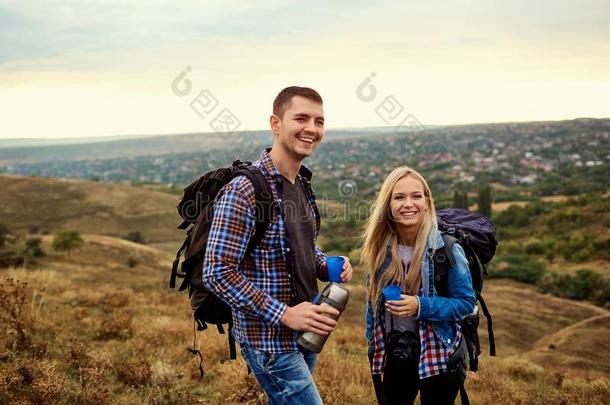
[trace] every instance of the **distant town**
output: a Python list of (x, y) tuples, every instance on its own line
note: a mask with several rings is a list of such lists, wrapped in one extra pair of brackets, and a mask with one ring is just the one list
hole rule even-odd
[[(306, 163), (314, 170), (318, 191), (332, 198), (337, 196), (337, 183), (346, 179), (355, 183), (361, 196), (366, 197), (377, 189), (382, 178), (395, 166), (407, 164), (423, 172), (437, 191), (449, 192), (453, 189), (475, 190), (480, 183), (488, 182), (507, 187), (527, 189), (537, 195), (570, 194), (593, 191), (605, 191), (609, 190), (610, 156), (610, 119), (580, 119), (568, 121), (478, 125), (447, 127), (418, 132), (396, 133), (387, 130), (362, 136), (327, 140)], [(0, 166), (0, 172), (13, 174), (86, 179), (108, 182), (124, 182), (134, 184), (154, 183), (170, 189), (179, 189), (203, 173), (217, 167), (229, 165), (234, 159), (253, 160), (257, 158), (262, 147), (235, 143), (221, 149), (108, 159), (66, 160), (59, 159), (35, 163)]]

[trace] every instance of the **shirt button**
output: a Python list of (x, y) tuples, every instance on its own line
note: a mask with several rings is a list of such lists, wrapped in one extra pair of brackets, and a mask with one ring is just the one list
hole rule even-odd
[(286, 251), (289, 252), (290, 252), (290, 248), (286, 248)]
[(451, 339), (447, 339), (447, 342), (450, 343), (451, 343)]

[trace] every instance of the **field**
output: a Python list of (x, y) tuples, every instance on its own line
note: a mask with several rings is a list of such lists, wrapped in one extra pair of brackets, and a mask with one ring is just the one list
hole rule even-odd
[(30, 227), (37, 227), (41, 233), (52, 232), (62, 229), (69, 229), (84, 233), (91, 233), (120, 237), (132, 231), (141, 231), (150, 245), (169, 246), (168, 251), (176, 251), (183, 233), (175, 228), (179, 223), (176, 208), (178, 197), (169, 194), (126, 185), (102, 183), (78, 180), (62, 180), (47, 178), (0, 175), (0, 189), (2, 189), (2, 204), (0, 208), (0, 222), (8, 225), (10, 229), (27, 232)]
[[(43, 188), (45, 197), (37, 207), (38, 216), (18, 212), (14, 203), (27, 204), (13, 193), (13, 197), (2, 197), (1, 221), (11, 225), (36, 223), (51, 233), (60, 228), (78, 229), (83, 233), (84, 245), (70, 253), (53, 252), (51, 235), (42, 236), (43, 249), (48, 253), (36, 265), (0, 270), (0, 302), (4, 308), (0, 330), (0, 403), (240, 403), (263, 404), (264, 398), (253, 377), (248, 375), (243, 360), (229, 361), (226, 337), (212, 329), (199, 334), (199, 346), (205, 358), (205, 377), (199, 381), (198, 361), (186, 349), (194, 343), (189, 303), (185, 295), (166, 288), (171, 259), (170, 247), (179, 241), (171, 227), (175, 227), (175, 198), (146, 190), (106, 184), (35, 179)], [(544, 404), (571, 403), (604, 404), (610, 396), (610, 311), (585, 302), (563, 299), (539, 293), (530, 285), (504, 280), (490, 280), (485, 287), (485, 298), (493, 314), (498, 352), (498, 357), (481, 356), (481, 371), (469, 375), (466, 386), (474, 404)], [(352, 291), (348, 308), (318, 359), (315, 378), (326, 404), (372, 404), (374, 397), (368, 366), (364, 333), (364, 269), (357, 267), (354, 278), (347, 286)], [(1, 181), (19, 191), (17, 195), (34, 195), (39, 186), (28, 185), (30, 179), (0, 177)], [(137, 228), (155, 245), (143, 245), (116, 238)], [(98, 222), (98, 229), (87, 223), (98, 207), (106, 207), (109, 220)], [(480, 328), (484, 354), (487, 349), (484, 321)], [(141, 204), (143, 211), (131, 210), (130, 203)], [(54, 214), (64, 206), (69, 206), (57, 220)], [(132, 267), (127, 264), (130, 257), (138, 263)], [(166, 244), (166, 250), (159, 249), (156, 244)]]

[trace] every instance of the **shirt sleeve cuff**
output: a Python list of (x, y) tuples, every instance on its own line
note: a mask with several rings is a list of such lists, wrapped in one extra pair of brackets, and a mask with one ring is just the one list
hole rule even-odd
[(316, 248), (316, 256), (317, 278), (322, 281), (329, 281), (328, 277), (328, 273), (327, 269), (322, 267), (322, 265), (327, 259), (327, 255), (317, 247)]
[(282, 317), (288, 308), (288, 306), (280, 301), (269, 296), (266, 304), (262, 314), (262, 319), (263, 321), (272, 325), (276, 325), (279, 324)]
[(421, 319), (422, 314), (424, 314), (425, 315), (428, 311), (427, 304), (428, 306), (428, 301), (423, 297), (415, 296), (418, 301), (418, 310), (416, 316), (417, 319)]

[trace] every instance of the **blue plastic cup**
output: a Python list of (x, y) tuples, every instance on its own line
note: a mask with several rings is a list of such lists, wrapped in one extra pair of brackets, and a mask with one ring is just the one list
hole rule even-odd
[(401, 290), (400, 286), (396, 285), (389, 285), (385, 287), (382, 289), (385, 300), (386, 301), (397, 301), (401, 299)]
[(343, 270), (343, 266), (345, 262), (344, 258), (340, 256), (331, 256), (327, 258), (326, 263), (328, 271), (329, 281), (337, 283), (341, 283), (342, 282), (341, 278), (341, 274)]

